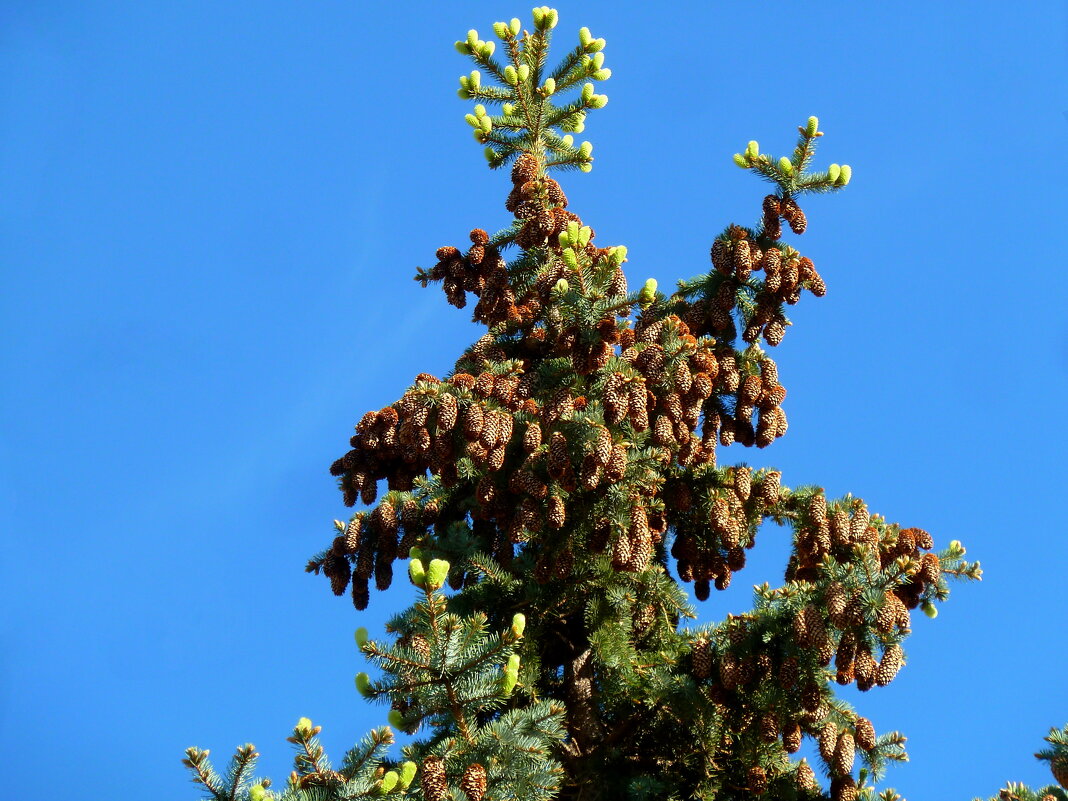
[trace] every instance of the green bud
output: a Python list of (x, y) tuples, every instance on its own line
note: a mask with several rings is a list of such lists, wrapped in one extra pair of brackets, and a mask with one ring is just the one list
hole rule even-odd
[(548, 96), (554, 93), (556, 88), (556, 83), (554, 79), (550, 77), (545, 80), (543, 87), (543, 93)]
[(599, 94), (594, 94), (588, 102), (591, 107), (597, 109), (602, 108), (607, 104), (608, 100), (607, 95)]
[(556, 9), (548, 9), (548, 14), (547, 12), (548, 20), (547, 27), (550, 29), (554, 28), (557, 26), (559, 19), (558, 13)]
[(450, 564), (447, 560), (435, 559), (430, 562), (427, 569), (425, 583), (426, 589), (433, 591), (439, 590), (444, 584), (450, 568)]
[(344, 532), (346, 528), (346, 524), (339, 520), (335, 519), (333, 522), (336, 530), (340, 533)]
[(369, 637), (368, 630), (364, 627), (359, 627), (355, 632), (355, 640), (357, 645), (362, 648), (363, 645), (368, 642)]
[(961, 541), (959, 540), (952, 540), (949, 544), (949, 550), (959, 556), (962, 556), (966, 554), (966, 550)]
[(920, 605), (923, 612), (928, 618), (933, 619), (938, 616), (938, 608), (930, 601), (925, 601)]
[(410, 761), (406, 761), (401, 765), (400, 774), (400, 785), (401, 789), (407, 789), (414, 779), (418, 769), (417, 763)]
[(470, 73), (469, 78), (468, 85), (470, 89), (478, 89), (480, 86), (481, 73), (477, 70), (474, 70)]
[(470, 99), (471, 95), (468, 89), (464, 88), (460, 88), (457, 93), (458, 97), (465, 100)]
[(588, 173), (592, 171), (592, 163), (588, 162), (583, 162), (577, 167), (581, 172)]
[(483, 58), (487, 59), (491, 57), (495, 51), (495, 43), (491, 41), (483, 43), (481, 50), (481, 54)]
[(355, 682), (357, 690), (363, 697), (371, 697), (370, 682), (368, 674), (364, 672), (361, 672), (356, 675)]
[(838, 180), (840, 175), (840, 166), (837, 164), (831, 164), (828, 168), (828, 177), (831, 182), (835, 184)]
[(505, 695), (510, 695), (518, 680), (518, 672), (520, 664), (520, 657), (516, 654), (512, 654), (504, 668), (502, 679), (502, 689)]
[(840, 175), (837, 183), (840, 186), (845, 186), (850, 182), (851, 176), (851, 167), (848, 165), (841, 165), (840, 170)]
[[(564, 278), (560, 278), (554, 285), (553, 291), (558, 294), (565, 294), (569, 289), (569, 282)], [(574, 259), (574, 252), (569, 250), (563, 250), (565, 254), (570, 252)]]
[(587, 52), (598, 52), (604, 49), (606, 45), (606, 40), (602, 38), (597, 38), (591, 42), (586, 48)]
[(510, 21), (509, 28), (510, 31), (513, 36), (517, 36), (521, 29), (521, 22), (518, 18), (514, 18)]
[(578, 240), (581, 247), (585, 248), (588, 244), (592, 236), (592, 229), (588, 226), (582, 226), (579, 230), (579, 238)]
[(398, 710), (391, 710), (387, 717), (389, 724), (394, 727), (403, 731), (405, 727), (405, 721), (402, 713)]
[(480, 104), (476, 104), (474, 108), (474, 112), (476, 116), (481, 117), (486, 115), (486, 110), (484, 105)]
[(305, 735), (310, 734), (313, 727), (312, 721), (306, 717), (300, 717), (296, 725), (295, 729)]
[(607, 68), (603, 68), (595, 71), (590, 75), (594, 80), (601, 81), (608, 80), (611, 76), (611, 70)]
[(266, 798), (266, 791), (262, 784), (254, 784), (249, 789), (249, 797), (250, 801), (264, 801)]
[(583, 102), (587, 102), (593, 97), (595, 90), (594, 84), (588, 82), (583, 85), (581, 92), (581, 99)]
[(502, 111), (504, 115), (509, 116), (513, 114), (514, 110), (514, 105), (510, 103), (504, 103), (502, 106)]
[(579, 37), (580, 45), (584, 48), (589, 44), (592, 38), (590, 31), (587, 27), (582, 27), (579, 31)]
[(781, 171), (787, 175), (792, 175), (794, 170), (791, 160), (784, 156), (779, 159), (778, 165)]
[(565, 231), (567, 239), (567, 243), (572, 245), (578, 242), (579, 232), (579, 223), (571, 219), (567, 224)]
[(599, 69), (603, 66), (604, 60), (604, 56), (603, 52), (599, 52), (592, 56), (591, 60), (590, 60), (594, 68), (595, 69)]
[(479, 127), (479, 121), (477, 117), (473, 114), (469, 113), (465, 115), (465, 120), (470, 125), (475, 128)]
[(748, 142), (745, 154), (746, 157), (751, 160), (756, 158), (759, 154), (759, 144), (755, 139)]
[(591, 142), (585, 141), (580, 145), (578, 151), (579, 157), (583, 159), (589, 159), (592, 152), (593, 146)]
[(574, 138), (570, 133), (561, 138), (562, 143), (569, 147), (573, 145)]
[(412, 584), (417, 587), (424, 587), (426, 577), (424, 564), (420, 558), (412, 558), (409, 562), (409, 576)]
[(744, 155), (737, 153), (733, 155), (733, 160), (736, 165), (742, 168), (747, 168), (750, 166), (749, 162)]
[(650, 277), (645, 283), (642, 289), (639, 293), (638, 300), (639, 304), (644, 306), (650, 304), (655, 300), (657, 285), (657, 281)]
[(529, 76), (529, 65), (525, 64), (521, 64), (517, 69), (517, 73), (520, 81), (524, 82), (528, 80)]
[(506, 42), (512, 35), (507, 23), (503, 22), (497, 22), (493, 24), (493, 29), (498, 38)]
[(454, 46), (459, 53), (463, 55), (471, 55), (472, 53), (471, 49), (466, 41), (456, 41)]
[(543, 25), (545, 13), (544, 11), (544, 7), (535, 7), (532, 11), (532, 15), (535, 27), (540, 29)]
[(396, 771), (388, 771), (381, 780), (378, 786), (380, 791), (384, 794), (390, 793), (398, 785), (400, 778)]
[(609, 255), (612, 262), (615, 266), (621, 266), (626, 260), (628, 251), (626, 246), (619, 245), (612, 248)]
[(479, 42), (478, 32), (474, 29), (470, 29), (467, 34), (466, 42), (469, 47), (473, 50), (478, 46)]
[[(573, 249), (567, 248), (562, 251), (562, 258), (565, 263), (571, 270), (578, 270), (578, 262), (577, 257)], [(565, 279), (560, 279), (557, 283), (557, 289), (563, 292), (567, 292), (567, 284)], [(560, 288), (560, 281), (565, 282), (562, 291)]]
[(474, 139), (478, 142), (483, 144), (486, 140), (486, 134), (482, 129), (477, 129), (473, 131)]
[(478, 119), (478, 125), (481, 130), (487, 134), (492, 130), (492, 119), (488, 116), (484, 116)]
[(424, 558), (424, 553), (422, 549), (418, 546), (412, 546), (409, 551), (409, 558), (420, 559)]
[(818, 131), (819, 122), (817, 116), (809, 116), (806, 127), (806, 135), (812, 138)]
[(513, 617), (511, 628), (512, 635), (517, 638), (522, 637), (525, 629), (526, 621), (525, 615), (521, 613), (516, 613)]
[(484, 151), (484, 155), (487, 161), (492, 164), (497, 158), (497, 153), (493, 148), (488, 146)]
[(516, 85), (519, 79), (515, 68), (511, 65), (506, 65), (503, 71), (503, 74), (506, 82), (510, 85)]
[(578, 133), (582, 133), (584, 130), (584, 120), (585, 118), (583, 114), (577, 115), (577, 120), (572, 126), (573, 132)]

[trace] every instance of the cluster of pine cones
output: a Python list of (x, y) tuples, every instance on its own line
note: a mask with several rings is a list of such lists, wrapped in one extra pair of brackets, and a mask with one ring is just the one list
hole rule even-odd
[[(426, 757), (423, 761), (421, 772), (421, 790), (426, 801), (445, 801), (450, 798), (444, 760), (434, 755)], [(487, 788), (487, 772), (481, 764), (473, 763), (464, 770), (460, 780), (460, 788), (468, 801), (483, 801)]]
[[(803, 233), (806, 227), (804, 213), (792, 198), (782, 199), (770, 194), (764, 201), (764, 222), (762, 231), (753, 231), (733, 224), (713, 242), (711, 259), (719, 279), (708, 296), (690, 306), (686, 319), (696, 331), (731, 340), (738, 334), (732, 315), (735, 309), (743, 310), (739, 303), (740, 292), (747, 298), (742, 319), (745, 325), (741, 337), (747, 343), (756, 343), (762, 337), (771, 347), (780, 344), (785, 335), (787, 322), (782, 310), (783, 303), (793, 305), (799, 301), (802, 289), (807, 289), (819, 298), (826, 294), (826, 285), (810, 258), (800, 256), (795, 249), (777, 242), (781, 234), (780, 215), (788, 220), (794, 233)], [(758, 271), (764, 271), (764, 281), (754, 283), (750, 278)]]
[(777, 512), (780, 498), (780, 472), (767, 470), (759, 472), (755, 478), (750, 467), (742, 465), (703, 475), (698, 481), (681, 477), (673, 482), (669, 490), (671, 521), (676, 533), (671, 553), (677, 560), (680, 580), (694, 583), (694, 592), (698, 600), (707, 600), (712, 582), (719, 591), (729, 587), (734, 572), (745, 567), (746, 549), (755, 546), (756, 529), (762, 519)]

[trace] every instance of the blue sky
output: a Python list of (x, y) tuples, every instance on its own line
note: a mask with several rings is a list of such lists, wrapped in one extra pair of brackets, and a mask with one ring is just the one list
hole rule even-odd
[[(0, 743), (17, 760), (4, 780), (10, 798), (137, 797), (167, 801), (197, 797), (178, 762), (185, 745), (209, 746), (219, 758), (249, 739), (261, 748), (264, 770), (280, 779), (289, 771), (285, 734), (301, 714), (314, 718), (335, 755), (386, 716), (354, 693), (356, 626), (376, 628), (408, 599), (399, 585), (359, 614), (301, 569), (345, 511), (327, 471), (362, 412), (395, 400), (418, 371), (441, 373), (478, 333), (468, 317), (410, 279), (441, 244), (461, 244), (471, 227), (503, 227), (506, 177), (486, 170), (454, 91), (469, 66), (451, 47), (469, 29), (530, 12), (509, 3), (4, 2), (0, 7), (0, 317), (0, 518), (4, 615), (0, 619)], [(878, 729), (906, 732), (912, 762), (893, 771), (889, 781), (913, 801), (991, 794), (1007, 779), (1048, 781), (1031, 755), (1050, 726), (1068, 722), (1063, 455), (1068, 339), (1061, 240), (1066, 179), (1065, 7), (1062, 3), (797, 4), (562, 2), (559, 35), (567, 43), (582, 24), (607, 39), (608, 107), (591, 117), (584, 136), (595, 144), (595, 171), (563, 178), (572, 205), (605, 244), (628, 244), (631, 284), (654, 276), (664, 286), (706, 270), (709, 242), (727, 222), (754, 220), (765, 188), (729, 160), (750, 139), (785, 154), (798, 124), (819, 113), (825, 134), (820, 162), (851, 163), (855, 178), (846, 193), (808, 201), (809, 230), (799, 244), (828, 280), (829, 296), (794, 307), (794, 327), (776, 354), (788, 393), (789, 436), (762, 452), (733, 449), (720, 459), (780, 467), (786, 484), (820, 483), (832, 496), (852, 491), (890, 519), (930, 529), (941, 543), (961, 538), (987, 571), (982, 584), (960, 586), (935, 622), (920, 618), (907, 645), (910, 664), (890, 687), (858, 698)], [(778, 578), (785, 546), (772, 535), (732, 589), (701, 606), (704, 619), (746, 606), (751, 584)]]

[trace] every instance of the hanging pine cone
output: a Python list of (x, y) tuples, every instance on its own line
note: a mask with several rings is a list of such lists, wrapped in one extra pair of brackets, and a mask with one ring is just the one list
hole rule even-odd
[(659, 445), (668, 447), (677, 445), (674, 434), (672, 424), (668, 417), (664, 415), (658, 415), (655, 421), (653, 431), (653, 439)]
[(351, 567), (347, 558), (331, 551), (326, 557), (323, 567), (323, 572), (330, 580), (332, 592), (337, 596), (343, 595), (348, 587), (351, 576)]
[(553, 495), (548, 498), (548, 504), (547, 521), (551, 528), (558, 529), (562, 528), (565, 523), (566, 514), (564, 501), (558, 496)]
[(768, 790), (768, 783), (766, 773), (763, 767), (759, 766), (754, 766), (748, 769), (748, 786), (751, 792), (756, 795), (762, 795)]
[(764, 338), (768, 345), (773, 346), (779, 345), (783, 340), (785, 335), (786, 329), (785, 323), (778, 319), (774, 319), (764, 328)]
[(919, 574), (919, 578), (923, 581), (929, 584), (935, 584), (939, 580), (941, 572), (941, 567), (939, 557), (933, 553), (924, 553), (921, 559), (921, 568)]
[(800, 235), (803, 234), (807, 227), (807, 219), (804, 213), (793, 198), (787, 197), (782, 200), (780, 205), (781, 209), (781, 215), (788, 223), (793, 233)]
[(1068, 789), (1068, 758), (1062, 757), (1054, 757), (1050, 764), (1050, 768), (1053, 775), (1058, 784), (1064, 789)]
[(857, 797), (857, 792), (855, 780), (849, 775), (836, 777), (832, 779), (831, 790), (832, 801), (856, 801)]
[(903, 652), (900, 645), (894, 644), (885, 649), (881, 660), (875, 674), (875, 683), (880, 686), (885, 686), (889, 684), (897, 674), (903, 664)]
[(759, 490), (759, 497), (762, 504), (765, 508), (769, 508), (779, 501), (781, 473), (777, 471), (770, 471), (765, 473), (760, 483)]
[(369, 586), (367, 578), (357, 576), (352, 579), (351, 595), (354, 607), (358, 611), (362, 611), (366, 609), (369, 603)]
[(868, 691), (874, 684), (876, 671), (878, 667), (870, 649), (866, 646), (861, 646), (858, 650), (854, 664), (854, 673), (857, 684), (857, 688), (862, 691)]
[(779, 728), (778, 721), (774, 713), (768, 712), (761, 716), (759, 732), (761, 740), (766, 743), (773, 743), (777, 741), (779, 737)]
[(346, 527), (345, 534), (345, 553), (354, 554), (358, 553), (360, 547), (363, 515), (356, 515), (350, 521)]
[(828, 721), (821, 728), (817, 738), (817, 742), (820, 755), (829, 766), (833, 759), (838, 739), (839, 732), (837, 726), (834, 722)]
[(548, 466), (549, 475), (558, 479), (563, 477), (570, 465), (567, 441), (562, 432), (554, 431), (551, 436), (549, 449)]
[(752, 469), (747, 466), (738, 466), (733, 469), (732, 474), (732, 482), (734, 491), (738, 498), (743, 502), (747, 501), (750, 497), (752, 486)]
[(866, 718), (862, 717), (858, 717), (855, 724), (855, 732), (854, 737), (856, 745), (865, 751), (870, 751), (876, 746), (876, 736), (872, 722)]
[(851, 773), (853, 767), (855, 755), (855, 745), (853, 735), (848, 732), (843, 732), (838, 736), (836, 745), (834, 749), (832, 763), (832, 770), (836, 776), (843, 776)]
[(699, 601), (707, 601), (710, 596), (711, 585), (707, 579), (702, 578), (694, 581), (694, 592), (695, 598)]
[(692, 660), (694, 677), (700, 680), (706, 679), (711, 675), (712, 659), (712, 654), (710, 642), (705, 638), (700, 638), (692, 643)]
[(820, 687), (816, 682), (807, 682), (802, 689), (800, 699), (802, 708), (809, 712), (814, 712), (819, 708), (822, 701), (822, 695)]
[(816, 780), (815, 774), (806, 759), (802, 758), (798, 765), (796, 773), (796, 787), (801, 794), (806, 795), (816, 792), (819, 786)]
[(465, 769), (460, 782), (460, 788), (469, 801), (482, 801), (486, 791), (487, 783), (487, 774), (485, 769), (480, 763), (475, 763), (470, 765)]
[(800, 749), (802, 742), (802, 731), (800, 725), (794, 722), (784, 726), (782, 733), (782, 738), (784, 750), (788, 753), (795, 753)]
[(423, 759), (421, 782), (422, 791), (426, 801), (446, 801), (448, 793), (448, 784), (443, 760), (439, 757), (431, 755)]
[(780, 210), (780, 202), (778, 197), (774, 195), (769, 195), (764, 198), (762, 210), (763, 210), (763, 223), (764, 235), (771, 239), (776, 240), (781, 237)]

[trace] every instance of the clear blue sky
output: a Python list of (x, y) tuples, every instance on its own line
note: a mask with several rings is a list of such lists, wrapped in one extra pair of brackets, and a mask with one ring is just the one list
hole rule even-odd
[[(488, 37), (492, 21), (530, 14), (526, 3), (66, 2), (7, 0), (0, 5), (0, 327), (0, 518), (4, 612), (0, 621), (0, 740), (10, 761), (3, 785), (7, 798), (195, 798), (178, 760), (185, 745), (209, 746), (220, 758), (247, 739), (261, 747), (264, 769), (281, 779), (289, 770), (286, 734), (299, 715), (313, 717), (335, 755), (386, 716), (354, 693), (354, 628), (376, 628), (408, 599), (400, 586), (359, 615), (301, 569), (345, 510), (327, 470), (362, 412), (394, 400), (419, 371), (442, 373), (477, 333), (468, 316), (410, 279), (441, 244), (461, 244), (470, 228), (504, 226), (505, 176), (487, 171), (454, 92), (469, 66), (451, 47), (472, 26)], [(987, 571), (983, 584), (961, 586), (936, 622), (918, 618), (906, 669), (892, 686), (859, 698), (879, 729), (906, 732), (913, 763), (894, 769), (890, 781), (912, 801), (991, 794), (1008, 778), (1044, 783), (1049, 775), (1030, 757), (1050, 725), (1068, 723), (1063, 451), (1068, 335), (1062, 241), (1068, 143), (1063, 3), (812, 4), (668, 3), (560, 2), (562, 38), (585, 25), (608, 40), (609, 104), (588, 123), (596, 169), (563, 179), (574, 209), (596, 229), (600, 244), (628, 244), (632, 284), (653, 275), (664, 286), (706, 270), (710, 239), (728, 222), (754, 220), (764, 188), (729, 160), (750, 138), (785, 153), (800, 122), (817, 113), (826, 132), (821, 159), (854, 166), (848, 192), (808, 202), (809, 230), (800, 243), (829, 282), (829, 296), (795, 306), (794, 327), (776, 354), (789, 395), (790, 434), (765, 452), (732, 449), (724, 458), (780, 466), (787, 484), (820, 483), (834, 496), (852, 490), (889, 518), (965, 542)], [(752, 583), (778, 579), (784, 547), (765, 537), (767, 555), (701, 608), (706, 617), (745, 607)]]

